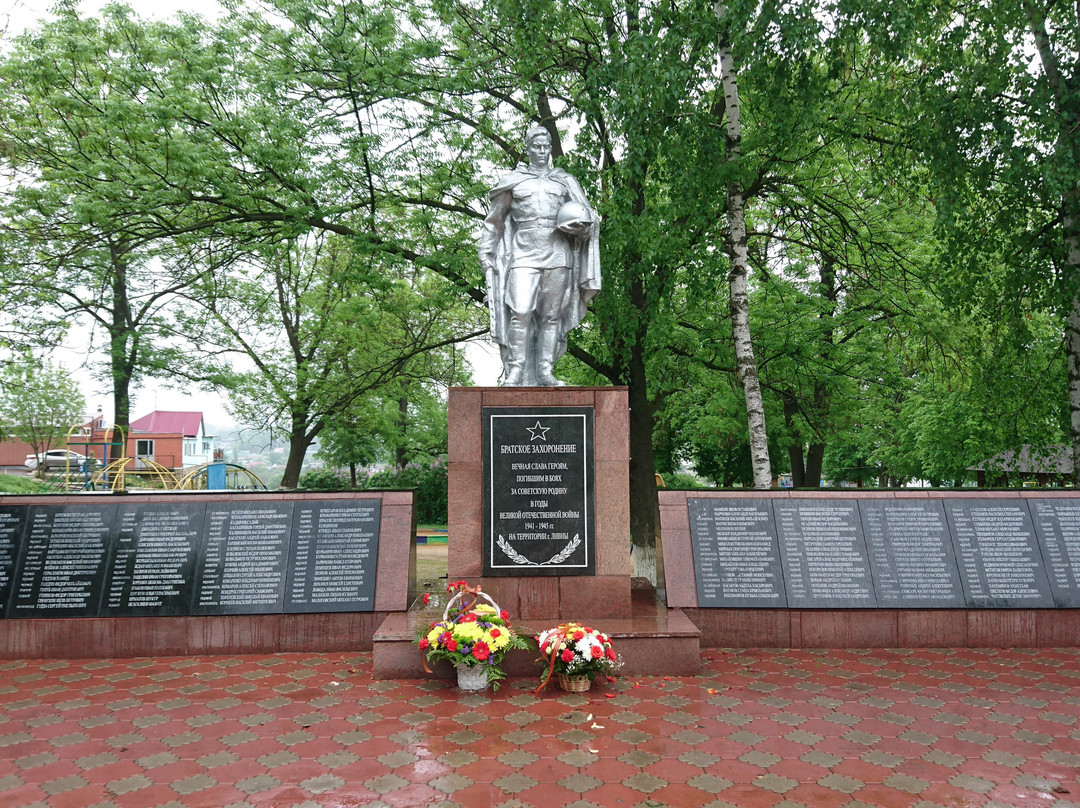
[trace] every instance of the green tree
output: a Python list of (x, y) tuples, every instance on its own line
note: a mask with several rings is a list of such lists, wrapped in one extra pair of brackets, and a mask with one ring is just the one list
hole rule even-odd
[[(316, 458), (324, 462), (329, 470), (347, 469), (350, 487), (358, 487), (360, 470), (377, 462), (384, 450), (385, 442), (393, 430), (394, 414), (390, 413), (377, 396), (364, 396), (357, 400), (346, 413), (339, 414), (329, 421), (319, 436)], [(300, 479), (301, 485), (307, 485), (304, 480), (305, 475)]]
[(259, 263), (218, 274), (193, 291), (191, 312), (178, 314), (180, 326), (199, 332), (208, 354), (235, 359), (235, 368), (209, 360), (191, 372), (230, 389), (232, 413), (242, 424), (288, 437), (289, 451), (281, 486), (296, 487), (308, 448), (329, 424), (338, 423), (367, 397), (407, 379), (427, 378), (426, 368), (418, 358), (435, 351), (453, 352), (455, 345), (480, 333), (465, 331), (458, 297), (442, 283), (361, 250), (353, 240), (326, 234), (268, 249)]
[(1074, 456), (1080, 456), (1080, 174), (1080, 19), (1073, 5), (1033, 0), (917, 4), (900, 16), (887, 4), (862, 0), (845, 7), (844, 20), (858, 28), (907, 81), (911, 139), (932, 172), (943, 245), (940, 260), (943, 287), (954, 310), (1009, 320), (1021, 331), (1023, 320), (1044, 310), (1059, 323), (1068, 371), (1068, 389), (1061, 394), (1068, 407)]
[[(317, 457), (332, 466), (347, 469), (353, 488), (359, 484), (359, 469), (382, 461), (400, 469), (411, 463), (429, 463), (448, 454), (448, 428), (445, 386), (439, 390), (439, 368), (430, 367), (444, 357), (444, 352), (430, 352), (418, 358), (424, 367), (411, 369), (354, 403), (347, 412), (332, 416), (320, 436)], [(468, 377), (459, 371), (451, 375), (453, 384), (463, 384)]]
[(115, 423), (126, 427), (130, 415), (132, 386), (144, 375), (163, 375), (175, 370), (177, 355), (169, 308), (179, 292), (215, 268), (216, 260), (203, 253), (204, 244), (186, 237), (200, 226), (193, 217), (206, 215), (192, 199), (200, 170), (213, 162), (184, 118), (190, 99), (183, 81), (172, 81), (204, 50), (194, 20), (174, 26), (138, 22), (124, 6), (108, 6), (100, 19), (80, 17), (73, 3), (60, 3), (54, 20), (18, 37), (0, 62), (0, 87), (6, 100), (0, 111), (0, 163), (14, 180), (0, 207), (0, 253), (5, 269), (0, 287), (6, 316), (20, 339), (48, 342), (74, 322), (104, 334), (104, 371), (113, 389)]
[[(31, 444), (33, 454), (40, 454), (60, 445), (72, 427), (80, 425), (86, 419), (85, 400), (71, 375), (62, 367), (23, 353), (9, 359), (0, 370), (0, 430), (4, 435)], [(45, 465), (40, 463), (36, 472), (39, 477), (44, 475)]]

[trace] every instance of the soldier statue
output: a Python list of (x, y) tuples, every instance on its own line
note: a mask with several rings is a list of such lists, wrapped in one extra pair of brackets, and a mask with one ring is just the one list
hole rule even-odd
[(567, 335), (584, 317), (589, 301), (599, 292), (601, 284), (598, 243), (599, 221), (577, 181), (565, 171), (550, 166), (551, 136), (544, 127), (533, 127), (526, 135), (527, 164), (520, 164), (490, 191), (489, 209), (480, 238), (479, 254), (486, 281), (492, 334), (500, 346), (503, 363), (503, 386), (564, 386), (553, 374), (554, 364), (567, 350)]

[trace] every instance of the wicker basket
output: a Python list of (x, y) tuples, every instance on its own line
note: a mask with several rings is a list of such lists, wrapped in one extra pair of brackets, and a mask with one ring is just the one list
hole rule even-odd
[(487, 672), (486, 668), (480, 665), (472, 666), (460, 664), (456, 666), (457, 680), (459, 689), (467, 691), (480, 691), (488, 688)]
[[(457, 679), (459, 689), (467, 691), (480, 691), (488, 688), (487, 667), (482, 665), (469, 666), (469, 665), (460, 664), (456, 665)], [(448, 620), (451, 609), (469, 593), (460, 590), (447, 602), (443, 614), (443, 621)], [(484, 592), (474, 592), (478, 599), (483, 598), (495, 609), (497, 614), (500, 610), (498, 604)]]
[(583, 674), (575, 675), (570, 675), (562, 673), (557, 674), (559, 684), (562, 690), (569, 692), (585, 692), (590, 690), (592, 682), (588, 676)]

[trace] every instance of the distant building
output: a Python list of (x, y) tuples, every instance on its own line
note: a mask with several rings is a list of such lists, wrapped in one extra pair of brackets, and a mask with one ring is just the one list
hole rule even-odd
[[(101, 408), (99, 407), (96, 415), (89, 418), (85, 424), (77, 429), (73, 429), (69, 435), (59, 434), (48, 441), (47, 449), (69, 449), (83, 455), (100, 458), (103, 451), (99, 448), (86, 446), (94, 432), (95, 427), (101, 418)], [(0, 440), (0, 467), (18, 467), (24, 465), (26, 457), (34, 453), (34, 448), (30, 443), (13, 439)]]
[(135, 458), (137, 468), (149, 460), (173, 470), (197, 467), (215, 461), (215, 436), (206, 435), (202, 412), (165, 411), (157, 410), (130, 422), (127, 440), (127, 455)]
[[(135, 460), (136, 468), (145, 467), (148, 460), (175, 471), (197, 467), (221, 459), (214, 436), (206, 434), (202, 412), (167, 411), (158, 410), (130, 422), (124, 455)], [(50, 444), (50, 448), (67, 448), (102, 461), (107, 454), (110, 462), (120, 457), (119, 447), (113, 443), (112, 425), (106, 423), (100, 409), (67, 438), (61, 436)], [(0, 441), (0, 466), (19, 466), (32, 451), (29, 444), (17, 441)]]

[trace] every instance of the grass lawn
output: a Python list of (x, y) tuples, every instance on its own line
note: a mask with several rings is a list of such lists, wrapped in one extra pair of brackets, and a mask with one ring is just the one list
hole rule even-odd
[(0, 474), (0, 494), (23, 494), (44, 493), (50, 490), (45, 484), (33, 477), (7, 474)]
[(417, 577), (418, 587), (423, 591), (425, 583), (430, 584), (427, 588), (431, 591), (438, 592), (446, 587), (448, 544), (434, 544), (432, 545), (417, 545)]

